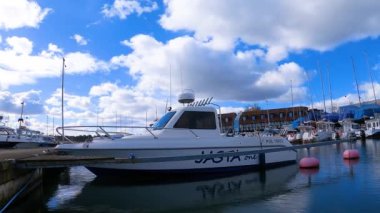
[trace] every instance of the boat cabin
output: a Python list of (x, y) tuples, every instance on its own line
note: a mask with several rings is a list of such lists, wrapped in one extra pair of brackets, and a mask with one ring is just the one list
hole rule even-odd
[(180, 108), (177, 110), (167, 112), (164, 116), (153, 125), (153, 129), (171, 128), (176, 129), (190, 129), (195, 130), (193, 129), (208, 130), (215, 130), (219, 129), (218, 120), (216, 110), (212, 107), (203, 106), (199, 107), (191, 106)]

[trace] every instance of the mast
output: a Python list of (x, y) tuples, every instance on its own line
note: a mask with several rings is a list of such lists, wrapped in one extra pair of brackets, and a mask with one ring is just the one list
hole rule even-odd
[(319, 62), (317, 62), (318, 70), (320, 75), (322, 90), (323, 97), (324, 111), (326, 114), (326, 108), (325, 97), (324, 86), (322, 72), (320, 68)]
[[(310, 95), (310, 99), (311, 103), (312, 113), (314, 120), (315, 121), (316, 121), (316, 117), (314, 111), (313, 100), (311, 92)], [(306, 74), (306, 76), (308, 80), (308, 85), (309, 89), (311, 89), (310, 84), (310, 79), (308, 74)]]
[(356, 77), (356, 73), (354, 61), (353, 57), (351, 57), (352, 64), (353, 68), (353, 73), (356, 84), (357, 91), (358, 95), (359, 102), (359, 106), (361, 106), (361, 100), (359, 90), (357, 79)]
[(330, 69), (329, 69), (330, 67), (328, 63), (326, 66), (328, 78), (329, 86), (330, 99), (331, 107), (331, 112), (333, 112), (333, 104), (332, 95), (331, 82)]
[(268, 101), (266, 98), (267, 110), (267, 117), (268, 123), (268, 127), (269, 129), (271, 125), (270, 124), (269, 110), (268, 105)]
[(169, 87), (170, 85), (169, 92), (169, 107), (171, 107), (171, 93), (172, 89), (171, 80), (171, 63), (170, 65), (170, 80), (169, 78), (170, 82), (170, 83)]
[(24, 101), (20, 104), (22, 105), (20, 118), (18, 119), (19, 125), (19, 129), (21, 127), (21, 123), (24, 121), (23, 118), (23, 113), (24, 105)]
[(62, 79), (61, 96), (61, 117), (62, 115), (61, 119), (62, 123), (61, 121), (62, 127), (62, 142), (64, 142), (64, 137), (65, 139), (64, 132), (64, 73), (65, 63), (65, 59), (66, 58), (62, 57)]
[(292, 119), (294, 120), (295, 115), (294, 114), (294, 107), (293, 102), (294, 104), (293, 97), (293, 93), (292, 80), (291, 81), (291, 91), (292, 105)]
[(366, 60), (367, 69), (369, 74), (369, 76), (371, 80), (372, 88), (374, 96), (375, 102), (375, 104), (377, 104), (377, 100), (374, 86), (372, 73), (369, 67), (368, 55), (365, 51), (364, 53)]

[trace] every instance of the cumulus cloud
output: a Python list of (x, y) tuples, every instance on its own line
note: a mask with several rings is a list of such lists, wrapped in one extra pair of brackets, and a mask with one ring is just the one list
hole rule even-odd
[(75, 40), (77, 44), (81, 45), (82, 46), (87, 45), (88, 43), (88, 41), (82, 36), (78, 34), (76, 34), (71, 37), (71, 38)]
[(39, 6), (37, 2), (33, 0), (13, 0), (9, 1), (0, 1), (0, 29), (6, 29), (4, 30), (15, 29), (25, 27), (37, 28), (42, 21), (51, 10), (52, 9), (47, 8), (43, 9)]
[(204, 42), (188, 36), (180, 37), (170, 40), (166, 43), (163, 43), (150, 36), (144, 35), (136, 35), (128, 41), (122, 42), (132, 48), (131, 54), (112, 57), (111, 62), (114, 66), (127, 67), (131, 76), (137, 81), (136, 89), (148, 91), (152, 94), (158, 93), (167, 94), (170, 84), (170, 74), (171, 72), (173, 89), (178, 94), (182, 89), (191, 88), (195, 90), (197, 95), (204, 97), (213, 96), (220, 100), (252, 101), (273, 98), (277, 98), (287, 92), (290, 88), (290, 80), (294, 80), (294, 86), (300, 86), (306, 81), (304, 71), (300, 66), (293, 62), (286, 63), (279, 66), (275, 63), (270, 63), (265, 60), (266, 55), (265, 51), (258, 49), (238, 52), (216, 50), (209, 46), (209, 42)]
[(325, 0), (315, 1), (292, 0), (282, 1), (273, 0), (265, 1), (254, 1), (238, 0), (234, 1), (222, 0), (214, 0), (204, 1), (200, 0), (188, 1), (165, 0), (166, 13), (161, 17), (160, 22), (165, 29), (176, 31), (183, 30), (194, 32), (196, 37), (213, 43), (216, 49), (232, 49), (237, 40), (253, 45), (258, 45), (269, 49), (268, 59), (272, 61), (280, 60), (286, 56), (286, 51), (309, 49), (321, 51), (327, 50), (345, 42), (371, 37), (378, 37), (380, 30), (380, 2), (371, 0), (355, 1), (346, 1), (342, 0), (332, 1)]
[(105, 4), (102, 9), (102, 13), (104, 16), (109, 18), (118, 16), (121, 19), (125, 19), (130, 15), (134, 13), (138, 13), (136, 14), (140, 15), (143, 13), (148, 13), (153, 11), (157, 9), (158, 7), (157, 3), (150, 0), (144, 0), (140, 1), (136, 0), (115, 0), (112, 5)]
[(109, 95), (114, 91), (118, 89), (118, 86), (112, 83), (108, 82), (107, 83), (103, 83), (99, 85), (95, 85), (92, 87), (91, 88), (89, 94), (91, 96), (100, 96)]
[[(91, 103), (91, 97), (72, 95), (74, 94), (69, 94), (65, 93), (64, 96), (65, 106), (69, 107), (70, 109), (74, 109), (85, 110), (89, 109), (89, 107)], [(58, 107), (62, 106), (61, 105), (61, 97), (62, 91), (61, 89), (57, 89), (52, 95), (52, 96), (45, 101), (45, 103), (51, 106)]]
[(20, 54), (27, 55), (31, 53), (33, 48), (33, 44), (31, 41), (24, 37), (18, 37), (14, 36), (12, 37), (8, 37), (6, 40), (6, 41), (10, 48), (8, 50), (15, 53), (16, 54)]
[(2, 49), (0, 49), (0, 76), (7, 76), (7, 78), (0, 78), (0, 89), (6, 89), (11, 86), (16, 85), (30, 84), (35, 83), (37, 79), (42, 78), (56, 77), (60, 76), (62, 67), (62, 56), (65, 56), (67, 68), (66, 74), (82, 74), (93, 73), (97, 71), (108, 71), (109, 67), (107, 62), (98, 59), (88, 53), (78, 52), (69, 52), (63, 55), (63, 50), (56, 45), (51, 43), (49, 44), (47, 49), (35, 54), (33, 52), (33, 43), (28, 39), (24, 37), (17, 37), (13, 36), (5, 39), (7, 45)]
[(35, 114), (39, 114), (44, 112), (43, 104), (41, 100), (40, 95), (41, 91), (33, 90), (32, 90), (25, 92), (13, 93), (13, 94), (9, 91), (0, 91), (0, 111), (7, 113), (13, 113), (17, 114), (21, 113), (21, 103), (24, 102), (24, 114), (26, 115)]

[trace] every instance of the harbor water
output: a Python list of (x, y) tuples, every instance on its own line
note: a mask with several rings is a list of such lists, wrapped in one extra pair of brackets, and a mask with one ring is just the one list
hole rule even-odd
[[(262, 172), (257, 171), (214, 178), (204, 178), (186, 181), (177, 180), (163, 183), (141, 182), (133, 182), (121, 179), (113, 180), (98, 178), (83, 167), (73, 167), (54, 175), (45, 174), (41, 185), (6, 210), (12, 212), (267, 212), (377, 212), (380, 207), (380, 140), (368, 140), (311, 148), (309, 153), (320, 160), (320, 168), (304, 170), (299, 168), (297, 164), (269, 170)], [(361, 158), (357, 160), (343, 160), (343, 152), (351, 147), (358, 150)], [(307, 149), (298, 151), (299, 159), (307, 155)]]

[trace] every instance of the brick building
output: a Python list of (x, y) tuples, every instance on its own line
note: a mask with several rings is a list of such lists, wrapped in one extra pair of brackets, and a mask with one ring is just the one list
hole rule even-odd
[(245, 111), (238, 114), (234, 113), (230, 113), (222, 114), (222, 128), (224, 132), (230, 128), (233, 128), (233, 122), (239, 115), (239, 125), (241, 131), (250, 131), (259, 130), (269, 126), (279, 128), (284, 125), (290, 124), (294, 120), (299, 118), (308, 116), (308, 108), (303, 106), (296, 107), (285, 108), (273, 109), (267, 109), (263, 110), (259, 109), (250, 109)]

